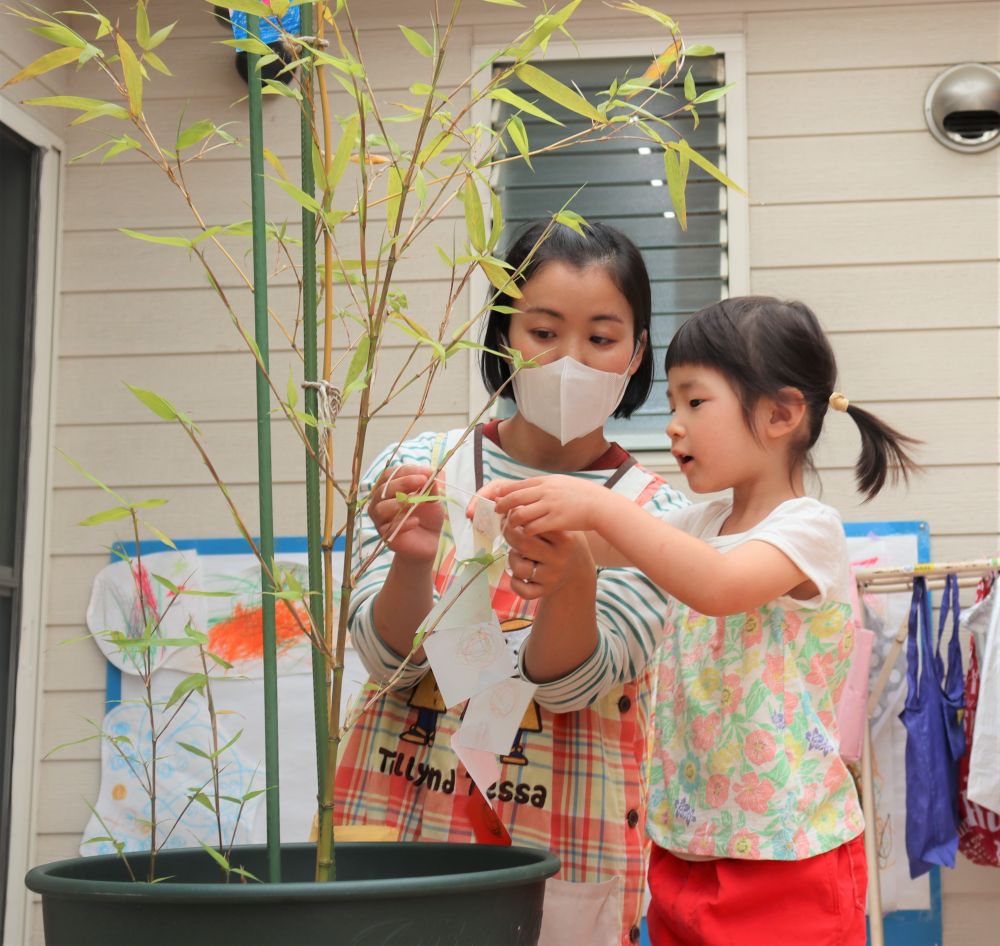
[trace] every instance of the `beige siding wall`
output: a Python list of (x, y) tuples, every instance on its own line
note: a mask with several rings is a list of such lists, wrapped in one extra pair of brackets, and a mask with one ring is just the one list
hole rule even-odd
[[(928, 519), (939, 559), (983, 555), (998, 545), (998, 224), (1000, 220), (1000, 150), (959, 158), (933, 142), (923, 125), (921, 97), (939, 69), (962, 60), (1000, 60), (1000, 23), (997, 2), (864, 3), (859, 0), (684, 0), (661, 6), (678, 15), (688, 34), (742, 33), (747, 46), (751, 285), (755, 291), (801, 297), (814, 306), (834, 338), (846, 393), (923, 440), (926, 475), (862, 508), (853, 495), (850, 470), (859, 443), (846, 417), (833, 416), (818, 459), (826, 500), (840, 507), (847, 519)], [(125, 390), (123, 380), (158, 391), (196, 418), (219, 470), (252, 522), (256, 477), (250, 365), (218, 302), (184, 252), (130, 241), (116, 231), (121, 226), (162, 233), (193, 233), (191, 216), (158, 173), (130, 154), (101, 167), (93, 156), (67, 170), (56, 445), (130, 497), (170, 499), (156, 523), (176, 537), (230, 535), (230, 515), (180, 432), (152, 418)], [(60, 644), (81, 634), (91, 579), (107, 559), (100, 547), (122, 536), (111, 527), (83, 530), (73, 524), (102, 506), (99, 495), (66, 466), (57, 466), (53, 497), (43, 748), (80, 737), (102, 708), (105, 668), (93, 646)], [(224, 35), (196, 3), (152, 3), (154, 19), (180, 18), (175, 36), (162, 51), (177, 78), (155, 76), (146, 96), (154, 127), (168, 134), (185, 108), (186, 122), (207, 116), (245, 133), (244, 87), (232, 67), (230, 50), (210, 44)], [(48, 859), (74, 854), (98, 781), (97, 750), (90, 742), (40, 763), (38, 857)], [(1000, 875), (964, 864), (944, 877), (946, 945), (986, 942), (1000, 923)], [(396, 23), (422, 23), (409, 1), (375, 3), (360, 16), (372, 70), (387, 99), (419, 77), (424, 62), (397, 38)], [(226, 148), (191, 169), (188, 178), (208, 222), (227, 222), (249, 216), (246, 155)], [(281, 425), (275, 426), (277, 532), (303, 532), (300, 449)], [(517, 10), (471, 2), (457, 31), (451, 73), (462, 73), (474, 45), (509, 39)], [(441, 429), (462, 421), (468, 409), (468, 365), (455, 363), (436, 389), (421, 429)], [(427, 277), (433, 247), (403, 265), (413, 314), (429, 321), (444, 303), (447, 284)], [(269, 146), (292, 168), (298, 142), (297, 117), (289, 101), (269, 99), (264, 110)], [(638, 22), (585, 0), (574, 34), (580, 38), (631, 38)], [(9, 21), (0, 31), (0, 74), (4, 77), (45, 48), (13, 35)], [(49, 94), (70, 78), (74, 95), (103, 94), (90, 76), (61, 74), (28, 94)], [(402, 406), (373, 425), (371, 443), (383, 445), (402, 431)], [(296, 289), (286, 272), (275, 278), (274, 307), (283, 314), (294, 310)], [(64, 132), (73, 155), (94, 146), (99, 138), (93, 124)], [(247, 321), (253, 316), (239, 277), (228, 268), (222, 282)], [(275, 332), (275, 375), (283, 385), (292, 357), (288, 343)], [(268, 197), (276, 215), (296, 219), (294, 206), (273, 190)], [(450, 242), (451, 222), (438, 223), (438, 238)], [(387, 359), (398, 364), (403, 348), (395, 347)], [(122, 1), (106, 9), (130, 16)]]

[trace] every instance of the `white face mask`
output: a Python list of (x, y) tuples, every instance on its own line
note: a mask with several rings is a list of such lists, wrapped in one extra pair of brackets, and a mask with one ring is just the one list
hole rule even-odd
[(625, 372), (619, 374), (595, 369), (567, 356), (545, 365), (523, 369), (514, 376), (512, 383), (519, 414), (535, 426), (559, 439), (562, 445), (601, 428), (621, 402), (630, 378), (631, 365), (642, 350), (640, 342)]

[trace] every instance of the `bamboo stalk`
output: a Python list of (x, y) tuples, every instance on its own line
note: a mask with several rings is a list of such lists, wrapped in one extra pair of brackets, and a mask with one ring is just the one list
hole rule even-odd
[[(331, 881), (337, 879), (332, 817), (333, 796), (336, 767), (336, 752), (329, 754), (330, 740), (339, 734), (335, 729), (331, 734), (330, 721), (332, 691), (329, 662), (324, 660), (323, 701), (316, 714), (323, 716), (325, 737), (323, 744), (317, 743), (317, 764), (322, 773), (318, 803), (319, 820), (317, 841), (316, 882)], [(323, 594), (324, 611), (322, 628), (326, 654), (333, 652), (333, 507), (334, 503), (333, 432), (327, 428), (324, 433), (328, 461), (326, 471), (322, 536)], [(329, 228), (323, 227), (324, 262), (324, 325), (323, 378), (328, 381), (332, 370), (333, 296), (334, 249)], [(332, 122), (325, 71), (322, 63), (316, 63), (316, 74), (322, 117), (324, 169), (328, 181), (332, 167)], [(345, 552), (348, 561), (353, 540), (352, 529), (353, 519), (349, 508)], [(321, 6), (316, 25), (316, 35), (322, 41), (325, 31), (325, 6)], [(324, 194), (323, 207), (328, 210), (329, 192)], [(337, 674), (337, 660), (335, 656), (333, 663), (333, 675)]]
[[(307, 383), (304, 400), (306, 413), (314, 418), (318, 417), (318, 393), (312, 383), (317, 382), (317, 346), (316, 217), (311, 210), (303, 208), (302, 297), (304, 379)], [(307, 427), (306, 432), (311, 451), (306, 450), (306, 500), (309, 591), (309, 606), (314, 633), (324, 627), (324, 615), (321, 518), (318, 456), (319, 452), (319, 433), (317, 427)], [(312, 664), (316, 739), (317, 795), (321, 795), (324, 782), (327, 724), (326, 691), (329, 668), (327, 657), (318, 647), (312, 647)], [(302, 190), (312, 198), (315, 191), (315, 178), (312, 161), (314, 106), (314, 76), (308, 66), (303, 64), (303, 98), (300, 119), (300, 153)], [(313, 35), (313, 7), (305, 3), (300, 9), (302, 35)]]
[[(266, 239), (261, 84), (257, 68), (258, 56), (248, 52), (248, 73), (254, 292), (255, 322), (255, 340), (262, 359), (255, 370), (257, 418), (260, 536), (260, 555), (269, 567), (261, 569), (263, 643), (263, 665), (265, 732), (265, 763), (267, 842), (269, 878), (273, 884), (281, 881), (276, 631), (273, 571), (274, 560), (273, 509), (271, 460), (270, 397), (267, 375), (269, 364)], [(259, 40), (259, 17), (250, 14), (247, 19), (248, 34)]]

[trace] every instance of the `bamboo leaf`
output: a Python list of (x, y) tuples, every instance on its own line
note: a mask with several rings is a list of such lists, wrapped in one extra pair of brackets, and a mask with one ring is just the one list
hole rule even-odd
[(212, 121), (205, 119), (196, 122), (181, 131), (176, 140), (176, 149), (179, 151), (191, 146), (203, 140), (211, 135), (215, 130), (215, 125)]
[(486, 246), (485, 227), (481, 200), (472, 175), (468, 175), (462, 190), (462, 199), (464, 204), (466, 224), (471, 245), (479, 253), (484, 253)]
[(177, 547), (171, 538), (159, 529), (148, 522), (144, 520), (142, 520), (143, 525), (161, 542), (170, 548), (177, 550)]
[(238, 39), (231, 39), (222, 41), (222, 44), (245, 52), (263, 57), (271, 56), (273, 52), (270, 48), (260, 40), (251, 36)]
[(519, 116), (515, 115), (509, 119), (506, 129), (512, 141), (527, 165), (533, 170), (531, 162), (529, 141), (527, 132), (522, 120)]
[(123, 69), (123, 77), (128, 94), (129, 104), (129, 113), (134, 117), (140, 115), (142, 110), (143, 82), (141, 67), (133, 50), (121, 34), (116, 34), (116, 40)]
[(77, 126), (97, 118), (108, 117), (120, 120), (128, 120), (129, 116), (127, 109), (114, 103), (109, 102), (78, 116), (70, 122), (70, 126)]
[(307, 194), (289, 181), (274, 177), (267, 178), (275, 183), (301, 206), (314, 213), (322, 213), (322, 208), (319, 202), (313, 197)]
[(273, 167), (282, 180), (290, 182), (290, 178), (278, 156), (269, 149), (265, 147), (263, 150), (263, 156), (268, 163)]
[(695, 44), (693, 45), (684, 47), (684, 53), (685, 57), (700, 57), (713, 56), (716, 52), (715, 48), (704, 44)]
[(123, 233), (131, 238), (146, 242), (162, 245), (176, 246), (190, 249), (192, 244), (187, 238), (179, 237), (157, 236), (134, 231), (127, 228), (119, 228), (119, 232)]
[(271, 8), (258, 0), (227, 0), (225, 6), (231, 10), (242, 12), (264, 18), (269, 18), (274, 15)]
[(82, 526), (90, 526), (118, 520), (131, 516), (131, 509), (127, 507), (114, 507), (95, 514), (94, 514), (77, 523)]
[(545, 48), (550, 36), (557, 30), (562, 29), (567, 21), (579, 5), (582, 0), (573, 0), (566, 7), (555, 13), (542, 15), (536, 18), (534, 27), (521, 45), (512, 51), (518, 59), (525, 58), (537, 47)]
[(697, 93), (695, 80), (692, 68), (689, 68), (685, 76), (684, 83), (684, 91), (685, 97), (689, 102), (696, 97)]
[(487, 96), (510, 105), (522, 111), (562, 127), (563, 123), (550, 115), (532, 103), (506, 88), (499, 88), (491, 91)]
[(668, 16), (648, 6), (633, 1), (635, 0), (624, 0), (624, 2), (620, 2), (613, 4), (613, 8), (646, 16), (655, 20), (672, 32), (677, 32), (678, 28), (676, 22)]
[(491, 252), (494, 250), (502, 234), (503, 222), (503, 217), (501, 201), (497, 192), (491, 188), (490, 190), (491, 206), (491, 222), (490, 235), (486, 248)]
[(387, 176), (386, 230), (389, 235), (396, 233), (399, 213), (402, 184), (402, 180), (397, 168), (394, 164), (389, 169)]
[(143, 56), (143, 61), (150, 64), (160, 73), (171, 77), (173, 74), (160, 57), (156, 54), (150, 51), (146, 51)]
[(5, 88), (27, 79), (37, 77), (69, 63), (79, 60), (83, 50), (77, 47), (64, 47), (49, 52), (27, 66), (8, 80), (0, 88)]
[(136, 398), (155, 414), (163, 419), (170, 421), (181, 420), (181, 415), (166, 399), (151, 391), (138, 388), (126, 383), (126, 387), (131, 391)]
[(417, 164), (420, 168), (443, 151), (452, 137), (452, 133), (446, 130), (442, 130), (431, 141), (422, 148), (417, 157)]
[[(76, 96), (52, 96), (26, 100), (23, 104), (72, 109), (82, 111), (89, 111), (104, 106), (114, 104), (98, 99)], [(116, 106), (126, 118), (128, 112), (120, 106)]]
[(690, 161), (700, 167), (725, 186), (745, 195), (745, 189), (733, 181), (712, 162), (690, 147), (686, 140), (682, 140), (675, 145), (681, 154), (685, 154), (689, 157)]
[(228, 860), (220, 853), (201, 839), (199, 839), (199, 844), (225, 872), (230, 872), (230, 866)]
[(42, 37), (61, 46), (76, 47), (82, 50), (89, 45), (85, 39), (74, 31), (63, 25), (52, 21), (44, 21), (38, 20), (38, 22), (48, 22), (45, 26), (29, 28), (28, 32)]
[(508, 271), (497, 261), (483, 258), (478, 260), (480, 266), (493, 286), (500, 291), (513, 298), (521, 298), (522, 293), (511, 277)]
[(351, 116), (343, 128), (341, 137), (334, 155), (328, 177), (328, 187), (331, 194), (337, 186), (347, 167), (356, 142), (360, 120), (356, 114)]
[(130, 504), (133, 509), (158, 508), (167, 504), (168, 500), (160, 498), (155, 498), (137, 502)]
[(214, 807), (202, 791), (198, 791), (189, 796), (192, 801), (202, 805), (206, 808), (215, 815)]
[[(207, 675), (200, 673), (196, 673), (190, 675), (182, 680), (175, 688), (171, 696), (164, 707), (168, 709), (189, 693), (193, 691), (203, 692), (208, 680)], [(178, 743), (184, 747), (184, 743)]]
[(412, 47), (421, 55), (427, 58), (433, 58), (434, 54), (434, 49), (423, 36), (406, 26), (400, 25), (399, 28)]
[(531, 65), (522, 65), (515, 70), (517, 77), (552, 101), (569, 110), (595, 121), (600, 121), (601, 117), (595, 106), (574, 90), (541, 70)]
[(563, 210), (556, 213), (554, 217), (555, 222), (559, 223), (569, 228), (582, 237), (586, 236), (583, 228), (587, 221), (579, 213), (569, 210)]
[[(322, 192), (327, 190), (325, 160), (315, 140), (311, 147), (311, 160), (315, 187)], [(278, 85), (283, 85), (279, 81)]]
[(294, 374), (291, 366), (289, 366), (289, 375), (287, 385), (287, 402), (290, 408), (294, 410), (298, 401), (298, 387), (295, 381)]
[(85, 469), (74, 459), (67, 454), (60, 450), (59, 452), (67, 462), (83, 476), (92, 483), (111, 496), (123, 506), (129, 506), (127, 500), (96, 477)]
[(360, 339), (350, 362), (345, 381), (345, 389), (349, 388), (361, 375), (367, 364), (371, 341), (370, 336), (366, 334)]
[(692, 105), (700, 104), (717, 100), (727, 94), (737, 83), (730, 83), (721, 87), (707, 90), (699, 95), (691, 101)]
[(176, 25), (176, 21), (168, 25), (155, 32), (150, 39), (149, 44), (146, 48), (147, 52), (155, 49), (167, 39)]
[(151, 39), (150, 29), (145, 0), (139, 0), (136, 9), (136, 41), (143, 50), (148, 50)]
[(689, 159), (687, 155), (682, 155), (671, 149), (666, 149), (664, 153), (665, 174), (672, 203), (676, 217), (682, 229), (686, 229), (687, 225), (686, 210), (686, 195), (685, 191), (689, 167)]
[(483, 2), (491, 3), (497, 5), (524, 8), (524, 4), (516, 0), (483, 0)]

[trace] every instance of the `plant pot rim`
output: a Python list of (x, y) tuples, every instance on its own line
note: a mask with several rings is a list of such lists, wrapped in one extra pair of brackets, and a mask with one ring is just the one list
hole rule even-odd
[[(337, 845), (339, 851), (378, 849), (392, 862), (396, 860), (400, 849), (418, 845), (424, 850), (438, 849), (443, 856), (457, 847), (480, 849), (504, 850), (530, 855), (530, 863), (481, 871), (465, 871), (410, 877), (340, 881), (325, 883), (310, 881), (272, 883), (187, 883), (104, 880), (59, 875), (82, 861), (97, 868), (103, 863), (117, 865), (121, 858), (117, 854), (70, 858), (37, 866), (26, 873), (25, 884), (30, 891), (52, 897), (74, 899), (100, 898), (109, 902), (135, 901), (138, 897), (159, 902), (239, 902), (245, 899), (290, 902), (341, 900), (379, 900), (391, 893), (394, 897), (421, 896), (437, 893), (453, 894), (521, 885), (527, 881), (551, 877), (560, 869), (559, 859), (547, 850), (523, 846), (501, 848), (491, 845), (437, 842), (344, 842)], [(201, 848), (181, 848), (162, 852), (164, 857), (185, 852), (209, 857)], [(315, 843), (282, 844), (282, 850), (315, 849)], [(238, 845), (233, 852), (266, 851), (266, 845)], [(141, 860), (149, 852), (132, 852), (131, 857)]]

